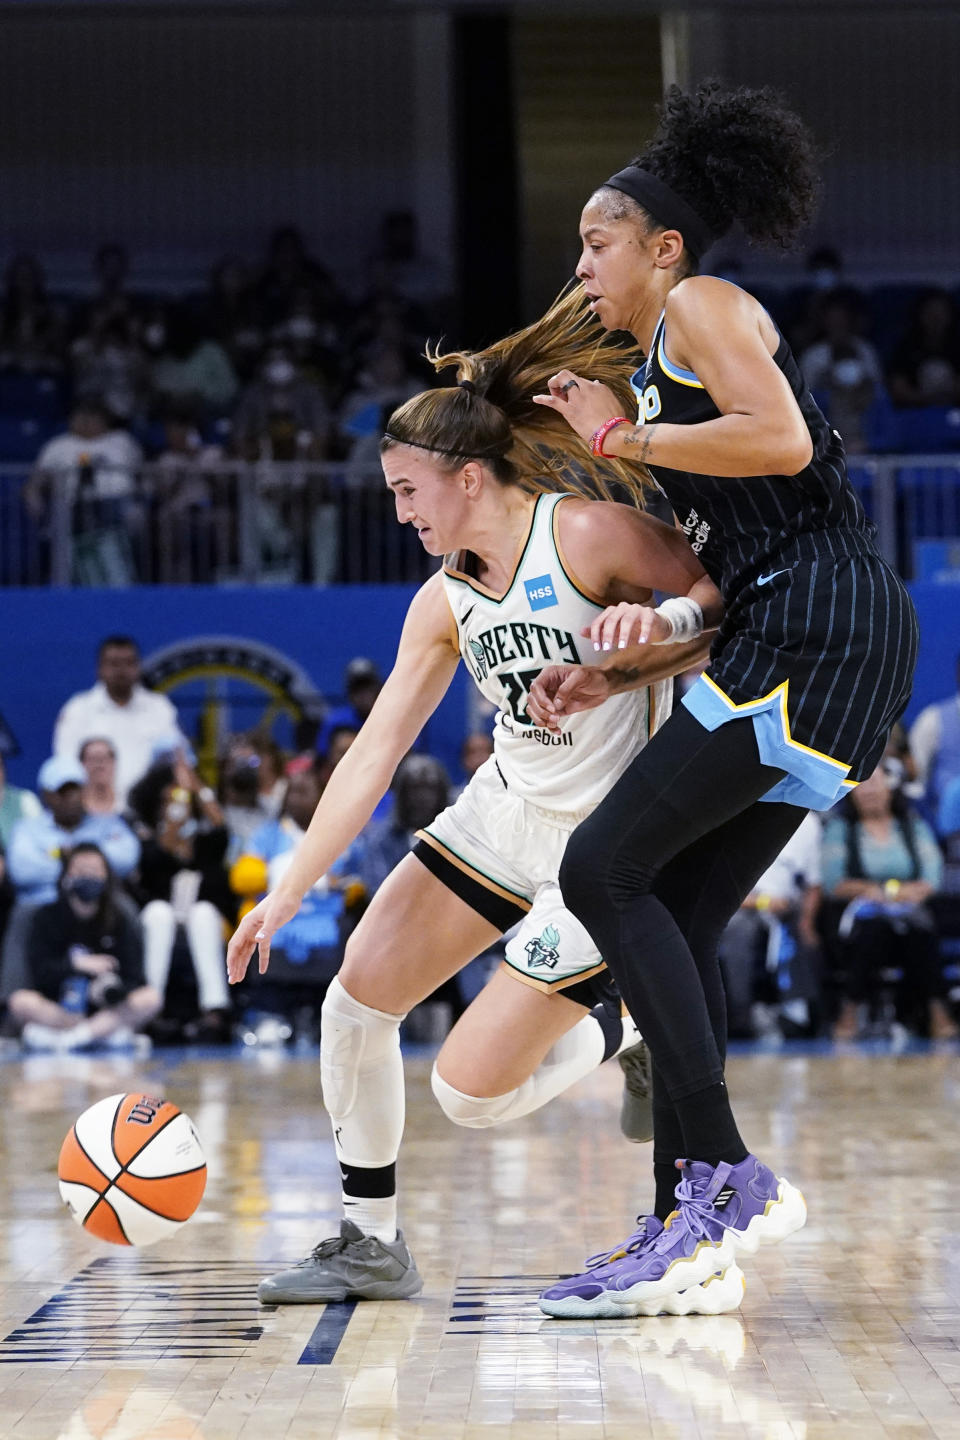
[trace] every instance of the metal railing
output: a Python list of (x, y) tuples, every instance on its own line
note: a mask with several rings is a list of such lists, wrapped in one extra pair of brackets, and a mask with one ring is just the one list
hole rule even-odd
[[(436, 567), (409, 526), (399, 525), (379, 467), (363, 469), (326, 462), (218, 462), (146, 463), (133, 473), (73, 468), (49, 475), (41, 485), (29, 484), (29, 466), (0, 464), (0, 586), (175, 584), (303, 584), (421, 582)], [(853, 456), (850, 477), (878, 529), (882, 550), (907, 578), (914, 577), (921, 542), (960, 541), (960, 456)]]
[(85, 473), (75, 467), (47, 476), (39, 487), (27, 483), (29, 471), (23, 466), (0, 465), (0, 586), (171, 584), (302, 584), (419, 582), (437, 565), (423, 550), (414, 531), (397, 523), (393, 496), (385, 489), (381, 469), (363, 471), (327, 463), (218, 461), (214, 463), (144, 464), (131, 474), (111, 469)]

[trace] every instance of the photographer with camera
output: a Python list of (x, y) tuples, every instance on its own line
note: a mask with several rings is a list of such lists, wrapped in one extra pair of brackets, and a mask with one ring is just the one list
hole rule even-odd
[(71, 1051), (104, 1044), (109, 1048), (134, 1047), (137, 1032), (160, 1010), (161, 996), (145, 983), (142, 938), (136, 925), (116, 901), (113, 878), (105, 855), (95, 844), (84, 842), (64, 854), (56, 901), (37, 908), (32, 918), (27, 945), (28, 987), (14, 991), (8, 999), (8, 1011), (21, 1026), (25, 1047), (38, 1050)]

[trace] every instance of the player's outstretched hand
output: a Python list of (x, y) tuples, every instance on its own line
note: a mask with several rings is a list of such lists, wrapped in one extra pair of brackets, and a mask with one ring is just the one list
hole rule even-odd
[(271, 942), (275, 932), (296, 915), (301, 903), (301, 898), (278, 889), (269, 894), (244, 916), (230, 941), (227, 952), (228, 981), (232, 984), (239, 983), (244, 977), (255, 950), (259, 945), (259, 973), (265, 973), (269, 963)]
[(614, 393), (600, 382), (590, 380), (564, 368), (548, 380), (549, 394), (534, 395), (534, 403), (556, 410), (584, 440), (589, 442), (593, 434), (605, 421), (618, 415), (620, 406)]
[(672, 632), (670, 623), (649, 606), (623, 602), (617, 605), (610, 606), (597, 616), (589, 627), (584, 627), (580, 634), (591, 638), (595, 650), (606, 651), (625, 648), (632, 645), (649, 643), (653, 644), (667, 640)]
[(595, 707), (603, 703), (611, 694), (609, 674), (597, 667), (562, 664), (547, 667), (540, 672), (529, 691), (526, 709), (535, 724), (560, 734), (560, 720), (565, 716)]

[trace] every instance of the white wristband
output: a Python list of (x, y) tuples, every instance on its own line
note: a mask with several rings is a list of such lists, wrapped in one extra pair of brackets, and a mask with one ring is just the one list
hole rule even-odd
[(675, 597), (665, 601), (655, 609), (655, 613), (667, 621), (671, 628), (671, 632), (664, 640), (653, 642), (658, 644), (681, 643), (697, 638), (703, 631), (703, 615), (701, 606), (689, 597)]

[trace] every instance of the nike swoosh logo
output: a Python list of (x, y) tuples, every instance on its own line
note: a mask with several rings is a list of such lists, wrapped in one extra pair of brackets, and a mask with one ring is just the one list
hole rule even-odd
[(467, 611), (462, 616), (460, 622), (461, 626), (465, 626), (476, 605), (471, 605)]
[(767, 584), (781, 574), (788, 573), (791, 566), (771, 573), (766, 575), (758, 576), (756, 583), (759, 585)]

